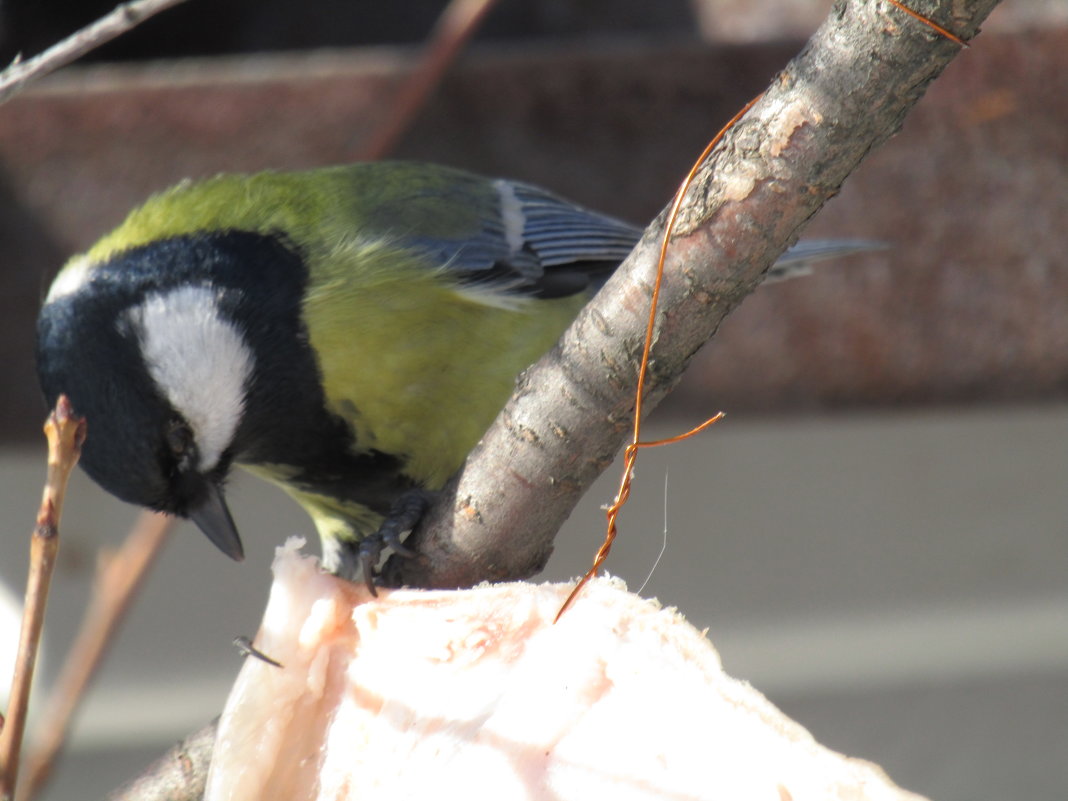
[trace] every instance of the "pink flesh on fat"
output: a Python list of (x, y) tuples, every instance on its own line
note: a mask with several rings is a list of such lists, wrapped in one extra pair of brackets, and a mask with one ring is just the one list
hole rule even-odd
[(361, 587), (319, 572), (317, 560), (298, 554), (299, 541), (278, 549), (274, 586), (255, 646), (284, 667), (247, 658), (223, 713), (206, 799), (372, 800), (405, 798), (589, 800), (594, 799), (714, 799), (739, 801), (919, 799), (893, 785), (877, 766), (827, 751), (747, 684), (725, 675), (711, 643), (676, 612), (626, 592), (617, 581), (593, 582), (556, 626), (551, 623), (570, 586), (507, 583), (461, 591), (383, 591), (376, 601)]

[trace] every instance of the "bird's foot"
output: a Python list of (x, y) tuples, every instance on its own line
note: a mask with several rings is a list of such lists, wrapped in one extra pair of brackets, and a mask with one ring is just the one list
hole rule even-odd
[(377, 566), (383, 551), (388, 548), (403, 558), (414, 558), (417, 553), (403, 544), (402, 538), (418, 524), (429, 507), (434, 493), (421, 489), (413, 489), (404, 493), (393, 503), (388, 514), (375, 534), (365, 538), (360, 542), (358, 555), (366, 586), (373, 596), (377, 596), (374, 580)]

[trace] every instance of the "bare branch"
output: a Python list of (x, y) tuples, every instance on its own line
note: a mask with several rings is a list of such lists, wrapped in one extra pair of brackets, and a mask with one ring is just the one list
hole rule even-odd
[(430, 95), (439, 84), (445, 73), (495, 4), (496, 0), (452, 0), (438, 18), (431, 38), (414, 73), (406, 80), (358, 156), (358, 160), (374, 160), (383, 158), (392, 151)]
[(203, 796), (217, 729), (217, 720), (182, 740), (148, 768), (143, 774), (110, 796), (110, 801), (199, 801)]
[[(801, 52), (707, 159), (684, 204), (670, 248), (645, 409), (650, 410), (674, 387), (693, 354), (714, 334), (724, 317), (760, 283), (765, 272), (867, 154), (898, 130), (906, 114), (961, 48), (897, 9), (874, 0), (839, 0), (829, 18)], [(541, 570), (551, 553), (553, 537), (592, 481), (610, 464), (628, 430), (643, 328), (665, 215), (661, 213), (630, 257), (566, 332), (559, 345), (520, 378), (516, 392), (409, 543), (422, 554), (420, 559), (391, 558), (384, 569), (386, 583), (422, 587), (467, 587), (480, 581), (525, 578)], [(930, 0), (913, 5), (926, 16), (945, 21), (969, 39), (998, 0)]]
[(40, 729), (27, 762), (25, 779), (19, 789), (18, 800), (23, 801), (33, 798), (48, 779), (54, 762), (65, 742), (71, 721), (117, 630), (175, 522), (173, 517), (146, 511), (141, 515), (117, 554), (103, 554), (97, 574), (91, 601), (69, 654), (40, 720)]
[(24, 88), (28, 84), (74, 61), (87, 53), (130, 30), (152, 16), (185, 0), (136, 0), (118, 5), (113, 11), (36, 56), (26, 61), (16, 60), (0, 74), (0, 103), (5, 102)]
[(22, 626), (8, 712), (0, 737), (0, 799), (7, 801), (14, 796), (17, 779), (21, 746), (33, 676), (48, 597), (50, 583), (59, 545), (59, 525), (67, 484), (71, 473), (79, 458), (86, 431), (85, 419), (74, 416), (72, 407), (66, 396), (61, 395), (44, 428), (48, 441), (49, 452), (47, 476), (40, 508), (31, 538), (30, 564)]

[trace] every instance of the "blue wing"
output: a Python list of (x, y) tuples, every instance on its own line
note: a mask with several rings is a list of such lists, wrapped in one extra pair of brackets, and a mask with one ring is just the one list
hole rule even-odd
[(474, 213), (476, 230), (468, 228), (457, 239), (431, 238), (406, 239), (409, 245), (424, 252), (465, 285), (507, 294), (545, 298), (561, 297), (578, 293), (603, 280), (630, 252), (641, 236), (642, 229), (614, 218), (582, 207), (535, 186), (501, 179), (488, 182), (470, 177), (481, 184), (449, 197), (456, 184), (440, 199), (448, 203), (461, 203)]
[[(448, 270), (461, 284), (497, 294), (551, 298), (577, 294), (601, 283), (630, 252), (642, 236), (642, 228), (590, 210), (533, 185), (502, 179), (490, 180), (464, 173), (456, 173), (447, 188), (438, 187), (424, 194), (435, 194), (435, 202), (464, 209), (469, 220), (475, 220), (455, 238), (407, 238), (407, 244), (428, 254), (433, 262)], [(863, 240), (812, 240), (800, 242), (781, 256), (767, 273), (767, 280), (780, 280), (808, 273), (812, 262), (885, 247), (880, 243)]]

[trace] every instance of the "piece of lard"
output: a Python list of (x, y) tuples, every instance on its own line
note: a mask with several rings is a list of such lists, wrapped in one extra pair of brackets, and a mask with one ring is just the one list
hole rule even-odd
[(726, 676), (711, 643), (675, 611), (628, 593), (618, 581), (594, 580), (555, 626), (553, 620), (571, 586), (514, 582), (459, 591), (382, 590), (376, 600), (363, 587), (322, 573), (316, 560), (299, 554), (300, 540), (280, 548), (274, 564), (275, 581), (255, 647), (282, 664), (282, 669), (250, 657), (245, 662), (222, 716), (205, 801), (269, 799), (332, 801), (437, 798), (573, 801), (652, 799), (738, 801), (918, 801), (920, 797), (897, 788), (876, 765), (828, 751), (745, 682)]

